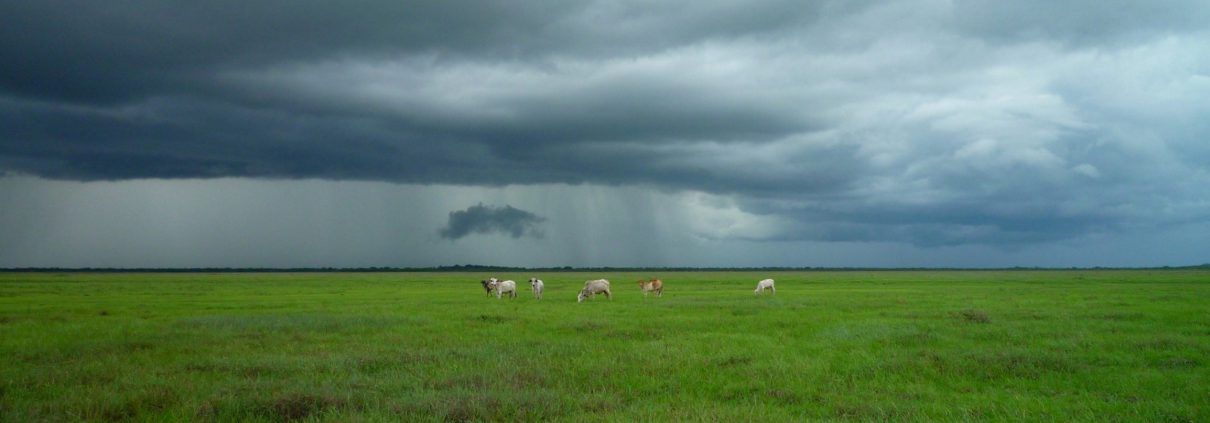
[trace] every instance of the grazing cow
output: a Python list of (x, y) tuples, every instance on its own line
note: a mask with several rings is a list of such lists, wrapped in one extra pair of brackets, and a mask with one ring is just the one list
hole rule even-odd
[(638, 284), (645, 298), (649, 292), (654, 292), (657, 297), (661, 297), (662, 295), (663, 284), (661, 280), (656, 278), (652, 278), (649, 280), (639, 280)]
[(759, 294), (766, 290), (770, 290), (773, 295), (776, 291), (773, 279), (765, 279), (760, 281), (759, 281), (755, 290), (755, 294)]
[(491, 296), (498, 280), (498, 279), (492, 277), (484, 280), (481, 280), (481, 284), (485, 290), (486, 294), (489, 296)]
[(541, 300), (544, 288), (544, 284), (542, 280), (535, 278), (530, 278), (529, 283), (530, 281), (531, 288), (536, 299)]
[(500, 299), (504, 294), (508, 294), (510, 298), (514, 298), (517, 296), (516, 287), (516, 283), (511, 280), (505, 280), (497, 283), (495, 290), (497, 298)]
[(586, 281), (583, 289), (579, 293), (577, 297), (578, 302), (583, 302), (586, 298), (593, 297), (597, 294), (603, 293), (608, 299), (612, 299), (609, 280), (601, 279), (593, 280)]

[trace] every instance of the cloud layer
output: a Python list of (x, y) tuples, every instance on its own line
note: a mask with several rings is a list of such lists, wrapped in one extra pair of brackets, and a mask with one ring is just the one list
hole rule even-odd
[[(499, 186), (558, 183), (642, 187), (722, 196), (761, 224), (701, 232), (707, 236), (743, 240), (891, 241), (926, 246), (983, 244), (1013, 247), (1096, 235), (1167, 228), (1210, 218), (1210, 119), (1210, 7), (1204, 2), (1012, 2), (911, 0), (884, 2), (711, 1), (686, 7), (680, 2), (363, 2), (353, 5), (324, 2), (1, 2), (0, 55), (19, 59), (0, 69), (0, 172), (70, 180), (231, 177), (386, 181), (403, 183)], [(473, 219), (461, 224), (451, 217), (449, 239), (479, 231)], [(515, 236), (514, 226), (486, 226)]]

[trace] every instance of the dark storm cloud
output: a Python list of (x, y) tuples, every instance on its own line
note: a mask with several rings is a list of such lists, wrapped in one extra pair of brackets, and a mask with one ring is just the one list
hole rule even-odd
[(57, 1), (33, 2), (6, 0), (0, 3), (6, 22), (0, 29), (0, 50), (8, 57), (21, 58), (22, 65), (0, 69), (0, 85), (20, 95), (90, 102), (112, 102), (165, 93), (195, 92), (207, 88), (208, 76), (217, 71), (318, 59), (432, 53), (454, 57), (523, 58), (552, 52), (593, 55), (657, 50), (707, 38), (752, 34), (813, 19), (821, 8), (785, 1), (766, 1), (762, 7), (751, 7), (745, 2), (725, 2), (686, 12), (677, 2), (653, 2), (645, 5), (587, 1), (549, 2), (481, 1), (362, 1), (349, 4), (310, 0), (212, 1), (125, 1), (102, 3), (86, 1)]
[(468, 50), (493, 39), (510, 39), (509, 34), (523, 35), (523, 28), (536, 25), (542, 11), (528, 5), (505, 2), (361, 2), (356, 5), (317, 1), (198, 2), (178, 1), (123, 1), (104, 4), (85, 1), (57, 1), (37, 2), (5, 1), (1, 7), (7, 20), (0, 32), (0, 49), (9, 57), (22, 57), (23, 66), (6, 67), (0, 74), (0, 83), (16, 94), (91, 102), (113, 102), (157, 94), (194, 91), (204, 87), (210, 73), (226, 68), (252, 66), (346, 54), (382, 54), (420, 50)]
[(1032, 39), (1045, 41), (1056, 40), (1076, 44), (1104, 44), (1108, 42), (1120, 42), (1124, 38), (1160, 33), (1181, 32), (1204, 30), (1210, 18), (1210, 10), (1202, 1), (1190, 0), (1143, 2), (1124, 0), (1093, 2), (1056, 2), (1037, 0), (1006, 2), (991, 0), (968, 0), (956, 3), (955, 11), (959, 28), (967, 33), (984, 38), (1007, 41)]
[(547, 219), (533, 213), (506, 205), (502, 207), (486, 206), (481, 204), (464, 209), (450, 212), (447, 225), (439, 231), (440, 236), (452, 240), (456, 240), (472, 234), (481, 234), (502, 233), (514, 238), (525, 236), (540, 238), (544, 235), (538, 226)]
[(744, 212), (781, 221), (780, 230), (727, 236), (756, 239), (891, 240), (925, 245), (1030, 243), (1205, 217), (1207, 143), (1210, 7), (1203, 2), (850, 2), (730, 1), (696, 2), (432, 2), (214, 1), (28, 2), (0, 0), (0, 54), (11, 59), (0, 70), (0, 172), (73, 180), (229, 177), (352, 180), (499, 186), (544, 183), (635, 185), (733, 196)]

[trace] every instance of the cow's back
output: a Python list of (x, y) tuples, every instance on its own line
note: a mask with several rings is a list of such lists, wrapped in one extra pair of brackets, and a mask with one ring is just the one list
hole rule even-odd
[(608, 280), (602, 279), (598, 279), (596, 280), (590, 280), (585, 282), (585, 290), (592, 292), (599, 292), (610, 289), (610, 284)]

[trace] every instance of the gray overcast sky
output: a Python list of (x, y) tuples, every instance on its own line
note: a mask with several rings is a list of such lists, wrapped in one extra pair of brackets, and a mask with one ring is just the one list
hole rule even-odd
[(1130, 266), (1210, 263), (1210, 3), (1203, 1), (677, 1), (432, 1), (0, 1), (0, 147), (0, 266), (390, 266), (461, 264), (616, 266)]

